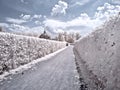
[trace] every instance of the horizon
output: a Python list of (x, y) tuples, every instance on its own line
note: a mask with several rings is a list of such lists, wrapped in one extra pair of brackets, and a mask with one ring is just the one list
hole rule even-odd
[(115, 16), (120, 10), (120, 0), (105, 0), (107, 1), (101, 0), (102, 1), (98, 0), (94, 1), (94, 0), (52, 0), (33, 0), (35, 1), (29, 0), (1, 0), (0, 3), (0, 26), (6, 29), (6, 31), (10, 32), (31, 33), (37, 33), (35, 34), (42, 33), (46, 28), (46, 31), (50, 34), (54, 36), (55, 35), (58, 33), (63, 32), (78, 32), (83, 36), (91, 32), (97, 27), (101, 25), (107, 20), (108, 20), (110, 16)]

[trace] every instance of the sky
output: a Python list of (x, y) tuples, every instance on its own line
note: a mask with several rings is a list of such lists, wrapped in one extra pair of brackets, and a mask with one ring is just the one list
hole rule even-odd
[(107, 20), (109, 20), (109, 18), (114, 16), (120, 12), (120, 0), (0, 0), (0, 26), (1, 26), (9, 32), (31, 33), (41, 34), (45, 29), (50, 34), (52, 35), (56, 35), (58, 33), (66, 31), (67, 32), (78, 32), (82, 35), (85, 35), (89, 33), (94, 30), (95, 30), (95, 28), (100, 26), (101, 25)]

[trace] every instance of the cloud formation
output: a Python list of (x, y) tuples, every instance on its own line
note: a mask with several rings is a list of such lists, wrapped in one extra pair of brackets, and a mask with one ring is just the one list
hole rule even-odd
[(34, 19), (39, 19), (43, 16), (41, 15), (36, 15), (36, 14), (31, 18)]
[(115, 4), (120, 4), (120, 0), (113, 0), (111, 1)]
[(24, 0), (19, 0), (23, 3), (24, 3)]
[[(20, 33), (27, 35), (30, 35), (28, 34), (33, 35), (39, 36), (41, 32), (42, 34), (44, 30), (44, 28), (42, 26), (30, 27), (22, 25), (16, 24), (7, 24), (7, 28), (9, 28), (9, 30), (13, 32), (21, 34)], [(1, 22), (0, 24), (1, 26)], [(4, 25), (5, 25), (5, 24), (4, 23)]]
[(27, 15), (21, 14), (20, 16), (21, 20), (25, 20), (27, 22), (34, 23), (32, 24), (40, 25), (41, 23), (40, 19), (42, 18), (42, 15), (36, 15), (38, 14), (31, 15)]
[(64, 22), (62, 21), (51, 19), (46, 19), (46, 21), (44, 21), (45, 26), (47, 26), (51, 28), (55, 31), (60, 30), (58, 31), (64, 32), (62, 31), (72, 32), (70, 31), (74, 32), (72, 31), (77, 32), (82, 32), (80, 33), (85, 32), (87, 32), (84, 30), (90, 31), (96, 27), (97, 26), (101, 24), (101, 22), (97, 19), (91, 19), (86, 13), (82, 13), (79, 17), (77, 17), (72, 20)]
[(21, 16), (20, 17), (24, 20), (29, 20), (31, 17), (31, 15), (27, 15), (21, 14)]
[(21, 24), (27, 22), (24, 20), (19, 19), (9, 18), (10, 17), (6, 18), (6, 21), (10, 23)]
[(29, 3), (25, 1), (27, 0), (20, 0), (21, 3), (27, 4)]
[[(18, 17), (21, 19), (7, 18), (6, 17), (6, 21), (10, 23), (9, 24), (1, 23), (0, 24), (0, 25), (10, 28), (12, 30), (18, 30), (23, 31), (23, 32), (27, 30), (30, 31), (35, 30), (37, 33), (37, 29), (38, 29), (38, 33), (41, 28), (42, 28), (43, 31), (44, 26), (49, 28), (49, 31), (53, 34), (60, 32), (66, 31), (69, 32), (80, 32), (81, 34), (85, 34), (90, 32), (94, 29), (102, 24), (105, 20), (109, 19), (110, 16), (115, 16), (120, 10), (120, 5), (112, 5), (108, 3), (106, 3), (102, 6), (99, 6), (96, 10), (96, 11), (92, 17), (87, 14), (88, 13), (82, 13), (78, 16), (77, 17), (71, 18), (72, 19), (67, 21), (54, 19), (54, 17), (50, 18), (44, 15), (30, 14), (32, 15), (28, 14), (20, 14), (22, 15)], [(67, 3), (63, 1), (59, 1), (58, 4), (57, 4), (53, 7), (51, 15), (53, 15), (54, 16), (63, 14), (63, 16), (66, 12), (67, 7), (68, 9), (68, 5)], [(86, 0), (86, 4), (87, 2), (88, 1), (90, 0)], [(29, 24), (31, 25), (33, 26), (29, 26)], [(30, 27), (35, 26), (32, 28)], [(25, 25), (27, 26), (24, 26)]]
[(118, 5), (114, 5), (114, 6), (108, 3), (105, 3), (104, 6), (102, 6), (97, 8), (97, 12), (96, 12), (94, 17), (100, 19), (100, 20), (104, 20), (109, 19), (110, 16), (114, 16), (120, 12), (120, 6)]
[(6, 23), (0, 23), (0, 27), (5, 27), (5, 28), (10, 26)]
[(92, 0), (72, 0), (72, 4), (68, 7), (72, 8), (78, 6), (83, 6), (91, 1)]
[(66, 9), (68, 8), (68, 4), (67, 3), (63, 1), (59, 1), (58, 4), (55, 5), (52, 9), (51, 15), (54, 16), (61, 14), (65, 15), (66, 13)]
[(92, 31), (94, 31), (92, 30), (99, 26), (111, 16), (115, 16), (120, 10), (120, 6), (116, 5), (114, 6), (108, 3), (106, 3), (102, 6), (98, 7), (96, 12), (95, 13), (93, 17), (88, 16), (88, 14), (86, 13), (81, 13), (80, 16), (73, 19), (69, 21), (61, 21), (53, 19), (46, 19), (44, 22), (45, 26), (47, 26), (51, 28), (55, 31), (55, 30), (66, 31), (78, 31), (85, 34), (86, 32), (88, 33)]
[(28, 20), (39, 19), (43, 16), (41, 15), (34, 14), (34, 15), (21, 14), (20, 17), (20, 18), (24, 20)]

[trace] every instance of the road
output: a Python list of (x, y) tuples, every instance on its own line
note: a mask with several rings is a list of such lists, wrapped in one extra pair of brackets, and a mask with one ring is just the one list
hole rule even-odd
[(70, 46), (64, 50), (51, 58), (48, 60), (40, 62), (34, 66), (30, 69), (27, 70), (22, 73), (21, 73), (14, 75), (9, 76), (7, 80), (5, 80), (2, 82), (0, 82), (0, 90), (80, 90), (79, 87), (79, 81), (77, 77), (78, 77), (77, 70), (76, 72), (76, 67), (74, 58), (73, 49), (72, 51), (73, 47), (71, 46)]

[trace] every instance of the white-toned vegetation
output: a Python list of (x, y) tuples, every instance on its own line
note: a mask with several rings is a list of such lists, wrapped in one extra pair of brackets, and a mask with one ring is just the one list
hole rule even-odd
[(0, 71), (1, 75), (4, 71), (8, 71), (9, 69), (13, 69), (19, 67), (21, 65), (27, 64), (28, 63), (32, 61), (42, 57), (50, 53), (57, 51), (57, 50), (62, 48), (65, 47), (66, 43), (65, 42), (61, 42), (49, 40), (43, 39), (32, 37), (25, 36), (12, 34), (6, 33), (1, 32), (0, 35)]
[[(80, 41), (76, 42), (74, 50), (76, 54), (77, 61), (79, 65), (78, 65), (81, 69), (84, 65), (86, 68), (87, 76), (85, 75), (86, 73), (84, 73), (85, 69), (82, 71), (83, 75), (89, 84), (89, 82), (92, 82), (92, 86), (91, 84), (92, 89), (89, 90), (96, 90), (94, 87), (97, 87), (97, 90), (101, 90), (105, 89), (106, 90), (119, 90), (120, 88), (120, 52), (120, 15), (115, 16), (117, 17), (112, 18), (107, 22), (100, 28), (94, 32), (87, 36), (81, 39)], [(83, 63), (83, 65), (80, 64)], [(89, 81), (88, 79), (89, 77)]]

